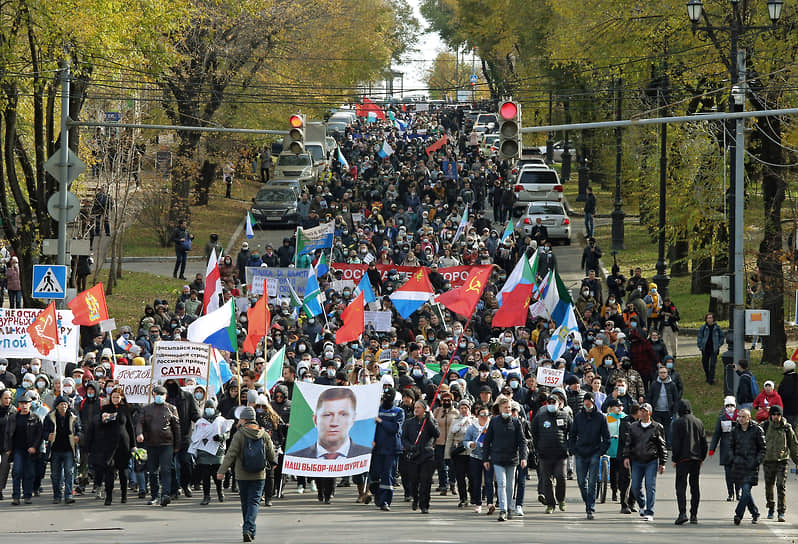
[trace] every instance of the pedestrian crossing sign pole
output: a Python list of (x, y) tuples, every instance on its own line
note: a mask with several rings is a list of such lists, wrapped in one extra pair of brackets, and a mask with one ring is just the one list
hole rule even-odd
[(63, 265), (34, 265), (33, 271), (32, 292), (33, 298), (44, 299), (66, 299), (67, 266)]

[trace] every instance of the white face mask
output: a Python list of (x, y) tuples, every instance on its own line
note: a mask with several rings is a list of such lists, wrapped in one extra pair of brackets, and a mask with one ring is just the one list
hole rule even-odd
[(729, 416), (733, 416), (735, 409), (734, 407), (729, 407), (725, 409), (726, 412)]
[(598, 346), (602, 346), (603, 344), (603, 340), (599, 339), (596, 339), (595, 344)]
[(650, 426), (651, 424), (651, 420), (647, 421), (649, 422), (644, 422), (642, 421), (640, 422), (642, 427), (646, 428)]
[(66, 386), (62, 388), (63, 393), (67, 395), (68, 395), (72, 394), (73, 390), (73, 387), (69, 386)]

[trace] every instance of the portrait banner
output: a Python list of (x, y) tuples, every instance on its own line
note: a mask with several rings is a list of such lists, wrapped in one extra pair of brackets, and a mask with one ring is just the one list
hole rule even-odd
[(303, 476), (336, 477), (360, 474), (369, 470), (373, 442), (383, 385), (378, 383), (343, 387), (325, 386), (301, 382), (295, 382), (283, 467), (283, 473)]

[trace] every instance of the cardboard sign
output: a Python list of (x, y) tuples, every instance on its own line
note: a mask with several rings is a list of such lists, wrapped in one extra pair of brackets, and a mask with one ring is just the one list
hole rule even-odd
[(562, 387), (564, 378), (564, 369), (555, 369), (542, 367), (538, 367), (537, 372), (537, 383), (540, 385), (553, 388), (556, 387)]
[(194, 378), (206, 378), (208, 374), (209, 356), (210, 345), (201, 343), (178, 341), (160, 341), (156, 346), (152, 359), (152, 364), (154, 372), (153, 376), (154, 382), (161, 383), (169, 379)]

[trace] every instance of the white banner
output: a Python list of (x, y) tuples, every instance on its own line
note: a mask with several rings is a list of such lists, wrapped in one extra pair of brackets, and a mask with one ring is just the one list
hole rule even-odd
[(543, 367), (538, 367), (537, 372), (537, 384), (548, 387), (562, 387), (564, 376), (564, 369), (555, 369)]
[(27, 331), (28, 326), (34, 321), (41, 311), (40, 309), (6, 309), (0, 308), (0, 356), (7, 358), (18, 358), (27, 359), (36, 357), (65, 362), (77, 362), (79, 339), (79, 326), (72, 323), (73, 315), (72, 310), (56, 310), (59, 344), (46, 356), (39, 353), (34, 346)]
[(143, 404), (147, 404), (151, 402), (150, 395), (151, 373), (153, 367), (147, 366), (135, 366), (115, 365), (115, 379), (123, 390), (126, 399), (128, 403)]
[(152, 364), (154, 371), (154, 382), (161, 383), (167, 379), (196, 378), (201, 378), (205, 379), (208, 375), (210, 347), (208, 344), (180, 341), (160, 341), (156, 346), (152, 359)]
[(391, 328), (391, 319), (392, 315), (390, 311), (365, 311), (364, 316), (365, 326), (372, 325), (377, 332), (390, 332)]

